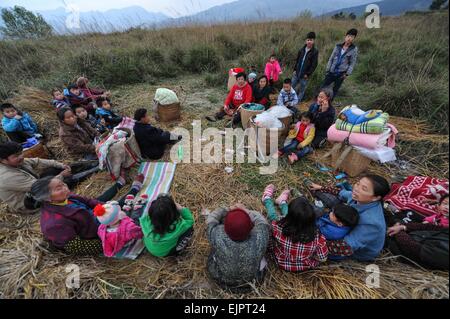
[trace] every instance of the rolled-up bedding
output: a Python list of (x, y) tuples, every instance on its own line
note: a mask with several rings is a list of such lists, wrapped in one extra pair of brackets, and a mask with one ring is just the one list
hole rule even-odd
[(328, 139), (331, 142), (343, 142), (348, 136), (350, 145), (358, 146), (370, 149), (376, 149), (383, 146), (395, 147), (395, 135), (389, 127), (385, 129), (382, 134), (373, 134), (351, 133), (346, 131), (338, 130), (334, 123), (329, 129), (327, 133)]
[(387, 124), (389, 119), (389, 113), (382, 113), (381, 115), (374, 119), (360, 124), (354, 125), (346, 121), (340, 120), (342, 119), (337, 118), (336, 123), (336, 129), (344, 131), (359, 133), (372, 134), (382, 134), (385, 130), (387, 128)]

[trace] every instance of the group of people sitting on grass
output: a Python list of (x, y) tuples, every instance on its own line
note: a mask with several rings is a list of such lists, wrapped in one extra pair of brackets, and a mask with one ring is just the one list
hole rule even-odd
[[(70, 153), (84, 160), (68, 165), (52, 160), (24, 157), (21, 142), (13, 141), (0, 144), (0, 199), (15, 213), (40, 213), (40, 223), (43, 236), (54, 249), (73, 255), (114, 256), (133, 239), (142, 239), (149, 253), (156, 257), (177, 256), (187, 248), (194, 232), (194, 218), (190, 208), (180, 206), (170, 195), (159, 195), (149, 206), (147, 215), (142, 213), (148, 199), (145, 194), (138, 196), (144, 181), (142, 173), (135, 176), (128, 193), (116, 202), (112, 200), (127, 183), (125, 176), (120, 176), (111, 187), (95, 198), (86, 198), (73, 193), (74, 186), (99, 170), (96, 152), (96, 139), (121, 123), (122, 117), (113, 112), (108, 92), (90, 89), (86, 78), (81, 78), (64, 90), (53, 90), (53, 104), (60, 123), (60, 137)], [(422, 265), (432, 265), (433, 256), (423, 254), (424, 243), (409, 235), (411, 231), (424, 230), (446, 231), (448, 236), (448, 194), (436, 198), (439, 203), (435, 216), (416, 223), (403, 224), (400, 220), (386, 222), (383, 200), (390, 191), (390, 185), (386, 179), (378, 175), (368, 174), (360, 178), (350, 189), (318, 184), (308, 180), (304, 180), (304, 187), (325, 204), (319, 208), (300, 193), (295, 194), (292, 188), (283, 189), (277, 198), (274, 184), (267, 185), (262, 193), (261, 200), (266, 213), (254, 211), (237, 202), (206, 214), (206, 236), (212, 248), (207, 263), (208, 274), (220, 285), (229, 289), (248, 288), (248, 283), (263, 281), (269, 258), (282, 270), (296, 272), (314, 269), (327, 260), (338, 261), (350, 259), (366, 262), (375, 260), (386, 247)], [(343, 80), (351, 73), (358, 52), (352, 42), (357, 30), (349, 30), (344, 44), (337, 46), (328, 64), (326, 82), (336, 82), (334, 95), (331, 90), (323, 87), (308, 112), (300, 114), (292, 142), (279, 150), (275, 156), (289, 155), (290, 161), (294, 162), (325, 143), (328, 129), (334, 121), (336, 111), (331, 102)], [(269, 103), (267, 87), (277, 81), (281, 69), (271, 60), (272, 66), (266, 66), (266, 73), (252, 87), (247, 83), (245, 74), (237, 74), (237, 81), (224, 106), (215, 116), (213, 120), (229, 115), (237, 117), (239, 104), (260, 100)], [(144, 158), (157, 159), (162, 158), (166, 146), (179, 140), (169, 133), (152, 126), (146, 109), (137, 109), (134, 116), (134, 132)], [(317, 63), (317, 52), (313, 45), (315, 34), (309, 32), (304, 49), (300, 51), (293, 84), (301, 83), (304, 88)], [(20, 113), (12, 104), (3, 104), (1, 108), (7, 123), (13, 118), (20, 123), (29, 137), (37, 132), (36, 127), (25, 113)], [(298, 99), (290, 80), (285, 80), (278, 101), (296, 112)], [(448, 244), (447, 240), (447, 264), (442, 267), (448, 269)]]
[[(310, 107), (308, 111), (300, 114), (297, 106), (304, 98), (307, 85), (309, 80), (317, 68), (319, 51), (315, 46), (316, 35), (313, 31), (307, 34), (304, 46), (299, 51), (294, 66), (293, 76), (284, 80), (275, 105), (283, 105), (291, 111), (294, 121), (292, 127), (291, 140), (273, 156), (280, 157), (286, 154), (291, 164), (311, 153), (313, 149), (322, 147), (326, 141), (327, 131), (335, 120), (336, 112), (332, 102), (344, 80), (351, 75), (356, 64), (358, 53), (358, 47), (353, 43), (358, 31), (351, 28), (346, 34), (344, 42), (336, 45), (328, 61), (326, 69), (326, 75), (314, 102)], [(255, 103), (263, 105), (267, 111), (272, 106), (270, 96), (275, 90), (280, 76), (283, 72), (275, 55), (271, 55), (266, 65), (264, 75), (258, 78), (254, 66), (248, 76), (243, 72), (236, 74), (236, 83), (231, 89), (222, 107), (212, 116), (207, 116), (206, 120), (213, 121), (220, 120), (227, 116), (232, 117), (231, 121), (233, 128), (241, 122), (241, 106), (247, 103)]]

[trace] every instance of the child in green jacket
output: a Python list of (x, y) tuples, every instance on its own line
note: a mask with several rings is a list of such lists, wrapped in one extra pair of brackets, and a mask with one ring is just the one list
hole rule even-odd
[(144, 243), (148, 251), (153, 255), (157, 257), (163, 257), (172, 255), (176, 255), (186, 248), (192, 236), (194, 220), (192, 213), (188, 208), (184, 208), (174, 202), (174, 201), (169, 195), (160, 195), (150, 206), (148, 214), (140, 218), (140, 223), (144, 236)]

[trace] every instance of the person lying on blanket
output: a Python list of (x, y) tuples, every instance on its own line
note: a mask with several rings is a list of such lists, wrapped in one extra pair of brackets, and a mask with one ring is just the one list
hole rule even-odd
[(449, 270), (448, 257), (449, 252), (448, 239), (448, 209), (449, 195), (447, 194), (442, 197), (436, 214), (426, 218), (423, 223), (412, 222), (407, 224), (398, 223), (388, 228), (387, 234), (389, 235), (388, 244), (389, 249), (393, 254), (404, 256), (413, 261), (419, 264), (432, 269), (442, 269)]
[[(96, 199), (87, 198), (71, 193), (66, 184), (58, 177), (45, 177), (36, 181), (31, 188), (31, 195), (36, 201), (41, 203), (41, 211), (40, 224), (42, 233), (44, 237), (50, 244), (54, 248), (75, 255), (90, 255), (94, 256), (102, 254), (103, 250), (102, 242), (98, 236), (99, 222), (94, 213), (94, 209), (97, 205), (112, 199), (123, 186), (125, 182), (122, 178), (114, 185)], [(144, 177), (141, 173), (136, 177), (128, 194), (135, 195), (141, 190)], [(125, 196), (117, 202), (121, 207), (125, 202)]]
[(10, 211), (22, 214), (34, 213), (39, 211), (27, 194), (31, 189), (32, 184), (40, 177), (51, 176), (62, 176), (65, 182), (72, 188), (85, 179), (94, 173), (98, 171), (98, 161), (92, 161), (78, 162), (68, 165), (52, 160), (36, 158), (24, 158), (22, 145), (15, 142), (0, 143), (0, 200), (7, 204)]
[(386, 224), (384, 216), (382, 200), (390, 192), (390, 185), (383, 177), (376, 175), (369, 174), (364, 176), (357, 182), (353, 186), (353, 191), (341, 190), (333, 186), (324, 187), (314, 183), (310, 183), (309, 187), (312, 191), (326, 193), (335, 195), (338, 200), (346, 203), (357, 210), (359, 214), (359, 220), (358, 225), (351, 230), (349, 234), (345, 236), (343, 240), (331, 241), (327, 241), (328, 248), (333, 259), (337, 259), (352, 258), (361, 261), (371, 261), (377, 258), (384, 246), (386, 230)]
[(181, 140), (183, 136), (172, 136), (170, 132), (164, 131), (151, 125), (151, 119), (146, 109), (142, 108), (135, 111), (134, 118), (136, 122), (133, 129), (137, 141), (142, 155), (144, 158), (156, 160), (161, 158), (164, 154), (167, 145), (173, 144)]
[(167, 194), (161, 194), (152, 202), (147, 215), (140, 217), (140, 223), (144, 236), (144, 243), (148, 251), (154, 256), (158, 257), (175, 256), (182, 252), (186, 248), (192, 237), (193, 233), (194, 218), (192, 213), (187, 207), (182, 207), (178, 204)]

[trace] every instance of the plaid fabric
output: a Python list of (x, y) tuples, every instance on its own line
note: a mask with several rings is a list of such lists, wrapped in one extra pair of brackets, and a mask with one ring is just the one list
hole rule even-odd
[(328, 240), (327, 245), (330, 255), (337, 256), (349, 256), (353, 255), (353, 252), (351, 247), (343, 240), (339, 240), (337, 241), (329, 241)]
[(122, 118), (122, 122), (115, 128), (127, 128), (131, 130), (133, 130), (134, 126), (136, 121), (133, 119), (125, 116)]
[(282, 232), (282, 227), (276, 222), (272, 222), (272, 231), (274, 240), (272, 243), (273, 254), (276, 262), (281, 269), (292, 272), (302, 271), (314, 268), (318, 266), (320, 262), (326, 261), (328, 255), (328, 251), (325, 237), (318, 231), (313, 241), (306, 243), (293, 243), (290, 238), (285, 237)]

